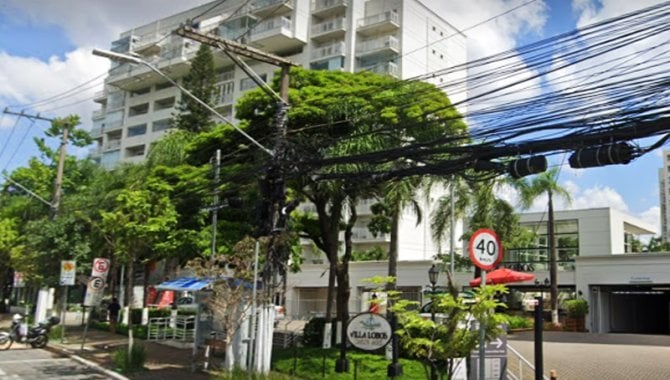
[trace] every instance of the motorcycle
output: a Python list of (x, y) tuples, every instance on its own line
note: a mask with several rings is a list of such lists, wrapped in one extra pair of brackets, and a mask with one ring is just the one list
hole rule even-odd
[(47, 321), (40, 322), (35, 326), (28, 328), (27, 324), (23, 322), (23, 316), (19, 314), (15, 314), (12, 319), (12, 323), (9, 332), (0, 332), (0, 350), (6, 350), (10, 348), (14, 341), (21, 343), (29, 344), (34, 348), (45, 348), (48, 342), (48, 334), (52, 327), (60, 323), (60, 319), (55, 316), (50, 317)]

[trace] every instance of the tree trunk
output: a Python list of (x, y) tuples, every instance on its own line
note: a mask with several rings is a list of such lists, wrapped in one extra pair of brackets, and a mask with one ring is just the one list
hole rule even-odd
[(134, 294), (133, 290), (134, 284), (134, 254), (131, 254), (127, 265), (126, 292), (126, 299), (128, 307), (128, 339), (129, 337), (128, 345), (128, 349), (129, 357), (133, 347), (134, 341), (133, 332), (132, 309)]
[(558, 312), (558, 301), (557, 262), (557, 253), (555, 241), (553, 199), (551, 191), (548, 191), (548, 225), (547, 223), (550, 255), (550, 298), (552, 322), (555, 325), (559, 323)]

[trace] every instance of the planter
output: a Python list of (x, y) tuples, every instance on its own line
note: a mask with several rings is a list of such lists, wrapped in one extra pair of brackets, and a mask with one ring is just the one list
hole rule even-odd
[(580, 332), (584, 332), (586, 331), (585, 326), (585, 317), (581, 316), (582, 317), (566, 317), (564, 325), (564, 330), (567, 331)]

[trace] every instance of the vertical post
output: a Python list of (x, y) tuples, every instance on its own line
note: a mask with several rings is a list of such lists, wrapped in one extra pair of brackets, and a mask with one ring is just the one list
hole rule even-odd
[(214, 268), (213, 268), (215, 260), (217, 232), (218, 217), (219, 197), (219, 188), (218, 190), (220, 172), (221, 150), (217, 148), (216, 152), (214, 166), (214, 196), (212, 214), (212, 234), (211, 243), (210, 266), (210, 276), (214, 276)]
[[(485, 315), (480, 322), (479, 326), (480, 330), (479, 337), (479, 380), (485, 380), (485, 347), (486, 343), (485, 340), (486, 332)], [(482, 290), (486, 287), (486, 270), (482, 269), (481, 274), (481, 282), (480, 286)]]
[[(436, 283), (432, 283), (431, 286), (431, 320), (434, 324), (435, 322), (435, 299)], [(437, 372), (435, 366), (435, 362), (434, 358), (431, 357), (430, 362), (430, 379), (433, 380), (437, 380)]]
[(248, 368), (250, 373), (253, 372), (254, 364), (255, 351), (256, 341), (256, 334), (257, 294), (258, 270), (259, 243), (256, 239), (254, 250), (254, 275), (252, 287), (252, 306), (249, 336), (249, 341)]
[(61, 344), (64, 343), (65, 337), (66, 322), (68, 293), (69, 286), (65, 285), (67, 286), (64, 286), (64, 292), (62, 304), (61, 317), (61, 335), (60, 340)]
[(67, 142), (69, 130), (69, 127), (66, 123), (63, 128), (61, 139), (59, 155), (59, 161), (58, 163), (53, 195), (51, 205), (51, 218), (55, 219), (57, 213), (59, 208), (64, 168), (66, 153)]
[(455, 185), (455, 176), (452, 175), (452, 182), (450, 188), (450, 271), (453, 278), (455, 271), (455, 234), (454, 230), (455, 224), (455, 203), (454, 199), (455, 193), (454, 189)]
[(537, 303), (535, 307), (534, 318), (534, 346), (535, 368), (535, 380), (543, 380), (543, 346), (542, 348), (543, 340), (543, 297), (541, 296), (535, 298)]

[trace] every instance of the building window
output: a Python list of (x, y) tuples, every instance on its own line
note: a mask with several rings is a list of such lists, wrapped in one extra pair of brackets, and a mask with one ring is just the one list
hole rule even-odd
[(161, 82), (163, 83), (156, 84), (155, 87), (155, 91), (159, 91), (165, 89), (173, 87), (173, 84), (169, 82)]
[[(240, 82), (240, 91), (246, 91), (254, 88), (257, 87), (256, 83), (250, 78), (242, 78)], [(260, 74), (259, 76), (263, 82), (267, 82), (267, 74)]]
[(133, 97), (143, 95), (149, 93), (151, 89), (151, 87), (146, 87), (144, 88), (138, 89), (130, 92), (130, 97)]
[(155, 132), (166, 130), (170, 128), (171, 126), (171, 119), (161, 119), (163, 120), (154, 121), (152, 124), (152, 131)]
[(145, 104), (142, 104), (130, 107), (128, 115), (132, 117), (133, 116), (141, 115), (143, 114), (147, 114), (149, 110), (149, 104), (147, 103), (143, 103)]
[(340, 69), (344, 67), (344, 57), (336, 57), (324, 61), (316, 62), (310, 64), (310, 68), (314, 70), (335, 70)]
[(155, 101), (154, 106), (154, 111), (156, 111), (173, 108), (173, 107), (175, 103), (175, 98), (174, 96), (172, 97), (166, 98)]
[(142, 135), (146, 134), (147, 126), (147, 124), (143, 124), (139, 125), (128, 127), (127, 133), (127, 137), (130, 137)]
[(145, 149), (145, 145), (140, 145), (138, 146), (137, 146), (126, 148), (125, 153), (125, 157), (127, 158), (132, 157), (143, 156), (144, 154)]

